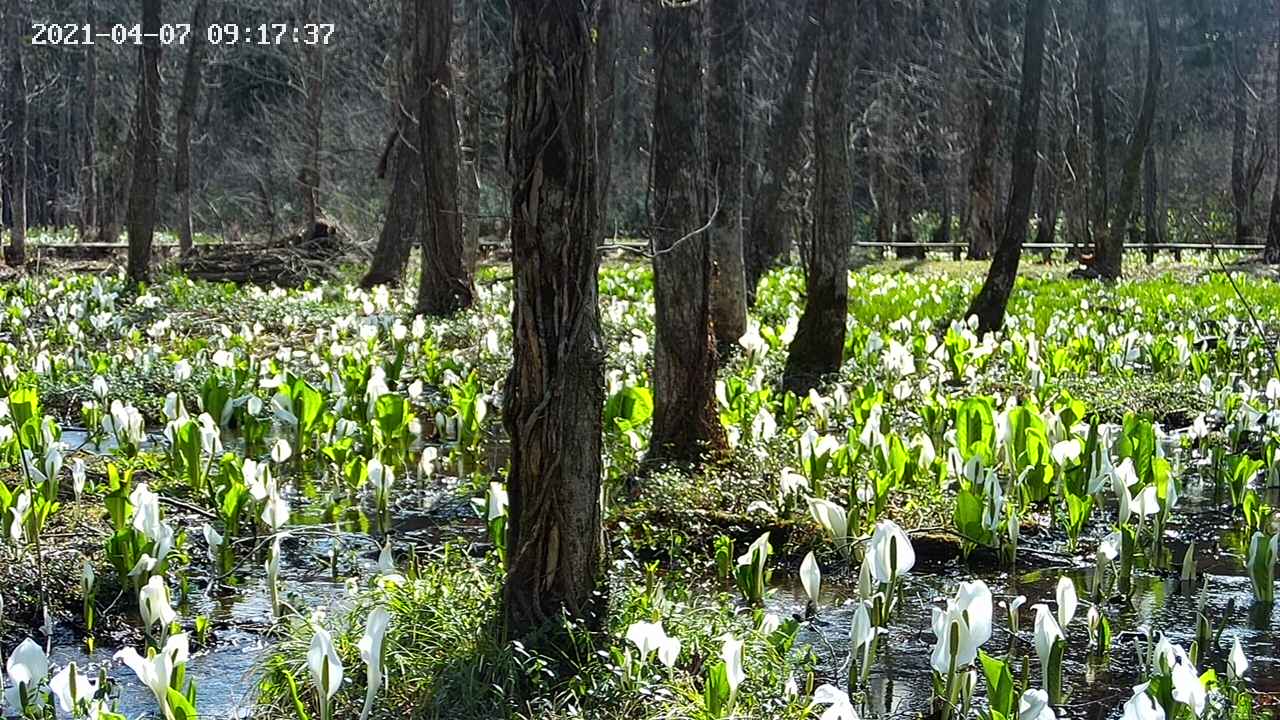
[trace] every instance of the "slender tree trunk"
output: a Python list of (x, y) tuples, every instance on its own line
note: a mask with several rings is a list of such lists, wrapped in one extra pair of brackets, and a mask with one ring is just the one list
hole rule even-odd
[(386, 171), (390, 178), (385, 217), (368, 271), (360, 281), (361, 287), (370, 288), (379, 285), (397, 286), (402, 282), (412, 247), (418, 232), (424, 228), (420, 220), (422, 197), (422, 173), (420, 152), (416, 144), (418, 121), (410, 117), (400, 117), (390, 151)]
[(973, 2), (964, 2), (970, 17), (966, 19), (972, 49), (982, 60), (982, 75), (973, 82), (972, 110), (977, 134), (970, 166), (968, 207), (971, 216), (966, 225), (968, 232), (968, 259), (979, 260), (990, 258), (997, 242), (996, 213), (995, 162), (999, 147), (1000, 125), (1004, 116), (1004, 90), (1002, 86), (1002, 69), (1008, 46), (1006, 38), (1009, 7), (1007, 0), (991, 0), (989, 10), (988, 33), (984, 36)]
[(651, 218), (654, 240), (655, 327), (654, 376), (655, 407), (648, 461), (698, 462), (707, 454), (720, 454), (728, 443), (717, 413), (714, 389), (718, 362), (711, 327), (712, 254), (708, 228), (706, 153), (702, 77), (702, 9), (699, 3), (674, 5), (660, 3), (654, 20), (657, 93), (654, 110)]
[(604, 627), (607, 587), (601, 580), (603, 544), (600, 506), (604, 351), (597, 292), (598, 190), (594, 172), (593, 76), (590, 25), (592, 0), (512, 0), (513, 68), (509, 87), (507, 160), (514, 183), (512, 192), (513, 312), (514, 355), (503, 404), (505, 424), (512, 443), (508, 488), (507, 566), (502, 608), (508, 638), (523, 638), (566, 615), (594, 631)]
[(914, 224), (914, 214), (912, 187), (909, 178), (909, 171), (905, 169), (898, 169), (894, 192), (895, 224), (895, 242), (905, 245), (896, 250), (896, 255), (901, 258), (922, 259), (926, 258), (926, 250), (923, 245), (913, 247), (905, 246), (917, 243)]
[(379, 285), (399, 285), (403, 279), (413, 243), (423, 225), (420, 218), (423, 197), (421, 155), (417, 139), (419, 135), (419, 100), (415, 94), (417, 87), (413, 75), (414, 62), (415, 20), (414, 0), (400, 0), (400, 29), (398, 44), (393, 106), (394, 127), (376, 174), (380, 177), (389, 176), (388, 198), (383, 223), (368, 271), (360, 282), (361, 287), (370, 288)]
[[(316, 232), (321, 213), (320, 192), (320, 168), (322, 143), (325, 78), (325, 56), (322, 44), (317, 43), (309, 46), (306, 66), (303, 70), (305, 98), (304, 103), (304, 153), (298, 176), (302, 197), (304, 213), (304, 234), (308, 236)], [(319, 0), (309, 0), (306, 15), (313, 22), (319, 22)]]
[(848, 132), (853, 115), (849, 93), (849, 79), (853, 64), (851, 38), (855, 29), (856, 5), (845, 0), (819, 0), (817, 15), (821, 29), (814, 89), (814, 107), (823, 109), (814, 113), (814, 126), (816, 178), (814, 197), (814, 228), (807, 264), (805, 306), (789, 349), (783, 380), (784, 387), (801, 395), (816, 385), (822, 376), (838, 371), (842, 363), (846, 328), (848, 281), (848, 247), (854, 233)]
[(730, 351), (745, 332), (747, 309), (744, 262), (742, 201), (743, 195), (745, 107), (743, 68), (746, 63), (746, 30), (744, 0), (709, 0), (711, 71), (708, 78), (708, 124), (710, 172), (718, 207), (711, 208), (715, 213), (711, 230), (714, 269), (712, 277), (712, 317), (717, 346), (723, 351)]
[(161, 0), (142, 0), (142, 45), (139, 51), (139, 81), (134, 126), (134, 161), (126, 221), (129, 241), (127, 276), (131, 282), (141, 283), (149, 281), (159, 182), (159, 148), (161, 131), (159, 66), (161, 51), (159, 37), (161, 22)]
[(1047, 156), (1040, 166), (1038, 225), (1034, 243), (1047, 246), (1041, 250), (1047, 260), (1052, 254), (1051, 245), (1056, 242), (1059, 211), (1058, 171), (1055, 160), (1060, 153), (1056, 136), (1056, 129), (1050, 131)]
[(1248, 129), (1247, 91), (1243, 80), (1237, 77), (1232, 80), (1232, 113), (1231, 182), (1234, 228), (1234, 243), (1245, 244), (1251, 232), (1248, 208), (1248, 196), (1246, 174), (1246, 152)]
[(416, 311), (423, 315), (445, 316), (469, 307), (473, 303), (474, 289), (471, 275), (467, 268), (459, 202), (459, 134), (452, 83), (452, 70), (448, 64), (452, 31), (452, 0), (418, 0), (415, 61), (418, 65), (419, 126), (425, 206), (420, 215), (422, 251), (423, 257)]
[(1021, 90), (1017, 124), (1014, 140), (1009, 202), (1001, 238), (984, 284), (967, 311), (966, 316), (977, 316), (980, 334), (1003, 327), (1006, 307), (1016, 279), (1031, 210), (1037, 161), (1038, 132), (1043, 74), (1046, 12), (1047, 0), (1028, 0), (1023, 51)]
[(1160, 224), (1158, 220), (1158, 193), (1157, 156), (1155, 150), (1155, 142), (1149, 142), (1146, 149), (1144, 159), (1143, 202), (1144, 226), (1144, 234), (1146, 245), (1146, 259), (1148, 263), (1154, 262), (1156, 246), (1163, 242)]
[[(83, 152), (81, 191), (82, 198), (78, 237), (80, 243), (90, 240), (90, 233), (96, 234), (99, 201), (97, 169), (97, 69), (96, 44), (89, 44), (84, 49), (85, 54), (84, 75), (85, 93), (84, 97)], [(92, 26), (96, 25), (96, 14), (94, 0), (85, 0), (85, 22)]]
[(625, 20), (625, 15), (619, 16), (618, 0), (595, 0), (595, 91), (595, 169), (598, 191), (597, 196), (600, 212), (597, 228), (603, 241), (608, 232), (610, 201), (612, 194), (612, 165), (614, 126), (619, 104), (616, 93), (618, 64), (616, 48), (619, 30), (619, 19)]
[(28, 113), (27, 82), (24, 59), (23, 38), (29, 29), (25, 2), (16, 2), (9, 5), (13, 12), (6, 17), (9, 25), (9, 74), (11, 138), (12, 178), (11, 186), (13, 219), (10, 243), (5, 253), (7, 263), (14, 267), (23, 267), (26, 261), (27, 203), (28, 177)]
[[(190, 252), (194, 244), (191, 207), (191, 145), (190, 137), (193, 115), (201, 81), (201, 69), (204, 32), (196, 31), (191, 34), (187, 61), (183, 77), (180, 100), (175, 119), (177, 155), (175, 162), (174, 188), (179, 202), (179, 216), (178, 220), (180, 253), (184, 256)], [(195, 0), (191, 28), (203, 29), (208, 0)]]
[(803, 164), (807, 154), (803, 140), (806, 101), (809, 91), (811, 74), (820, 28), (813, 17), (818, 0), (809, 0), (803, 13), (795, 50), (792, 55), (785, 92), (769, 129), (761, 187), (752, 204), (750, 231), (744, 242), (746, 286), (749, 302), (753, 304), (760, 278), (776, 263), (791, 253), (787, 216), (780, 210), (781, 202), (792, 175)]
[(1092, 35), (1089, 62), (1089, 86), (1091, 110), (1091, 179), (1090, 183), (1092, 218), (1091, 236), (1097, 251), (1108, 234), (1107, 222), (1110, 212), (1108, 157), (1108, 138), (1106, 110), (1108, 48), (1107, 35), (1109, 29), (1108, 0), (1089, 0), (1089, 31)]
[(474, 274), (480, 253), (481, 201), (480, 167), (481, 121), (481, 89), (479, 85), (481, 68), (481, 39), (483, 35), (480, 0), (462, 0), (465, 4), (466, 26), (464, 61), (468, 88), (463, 116), (465, 132), (461, 184), (465, 195), (464, 226), (465, 238), (464, 261), (468, 272)]
[(1252, 200), (1254, 188), (1250, 181), (1249, 147), (1251, 143), (1249, 120), (1249, 93), (1246, 83), (1253, 64), (1253, 50), (1242, 38), (1245, 22), (1244, 15), (1249, 4), (1242, 1), (1237, 3), (1236, 28), (1230, 47), (1231, 57), (1228, 64), (1232, 94), (1232, 122), (1231, 183), (1234, 224), (1234, 243), (1239, 244), (1248, 244), (1252, 236)]
[[(1040, 178), (1038, 183), (1039, 199), (1038, 220), (1035, 243), (1045, 246), (1041, 250), (1041, 256), (1046, 261), (1051, 260), (1053, 251), (1051, 245), (1056, 241), (1059, 212), (1061, 162), (1062, 152), (1060, 136), (1061, 114), (1058, 110), (1060, 85), (1058, 68), (1055, 64), (1049, 74), (1050, 78), (1049, 99), (1046, 103), (1047, 127), (1044, 156), (1040, 160)], [(1053, 49), (1046, 51), (1052, 58), (1061, 45), (1055, 42)]]
[(1147, 29), (1148, 49), (1147, 74), (1142, 103), (1130, 145), (1127, 151), (1120, 187), (1107, 241), (1100, 246), (1095, 268), (1101, 277), (1108, 279), (1120, 278), (1121, 273), (1125, 235), (1127, 230), (1141, 180), (1141, 169), (1151, 135), (1159, 89), (1161, 66), (1158, 21), (1152, 0), (1144, 0)]
[(1270, 207), (1266, 246), (1264, 250), (1264, 260), (1269, 264), (1280, 264), (1280, 0), (1276, 1), (1277, 14), (1276, 43), (1277, 47), (1274, 109), (1277, 120), (1275, 127), (1276, 134), (1275, 138), (1277, 153), (1276, 173)]

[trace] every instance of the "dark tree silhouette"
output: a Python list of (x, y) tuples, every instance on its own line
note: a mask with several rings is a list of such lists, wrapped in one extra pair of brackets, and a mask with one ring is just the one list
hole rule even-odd
[(848, 249), (854, 228), (848, 133), (853, 112), (848, 91), (852, 60), (852, 47), (848, 40), (852, 35), (857, 4), (840, 0), (820, 0), (817, 5), (817, 16), (820, 29), (814, 90), (814, 123), (816, 178), (814, 197), (814, 231), (806, 263), (807, 274), (805, 307), (789, 350), (783, 381), (784, 387), (802, 394), (817, 383), (821, 376), (837, 371), (842, 363), (846, 328), (848, 281)]
[(1035, 181), (1044, 53), (1046, 10), (1047, 0), (1030, 0), (1027, 6), (1024, 36), (1024, 47), (1018, 118), (1014, 140), (1010, 198), (1001, 237), (984, 284), (968, 309), (967, 316), (977, 316), (979, 331), (984, 332), (1002, 328), (1006, 307), (1016, 279), (1031, 212)]

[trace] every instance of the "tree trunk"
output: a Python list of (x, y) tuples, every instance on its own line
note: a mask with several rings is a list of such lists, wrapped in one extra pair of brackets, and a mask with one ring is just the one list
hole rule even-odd
[(1108, 236), (1107, 222), (1110, 210), (1109, 186), (1107, 160), (1109, 155), (1106, 116), (1106, 76), (1108, 57), (1107, 33), (1109, 29), (1108, 12), (1108, 0), (1089, 0), (1089, 30), (1092, 35), (1089, 62), (1089, 84), (1091, 111), (1091, 180), (1090, 184), (1092, 219), (1092, 228), (1090, 232), (1096, 250), (1100, 252), (1103, 239)]
[(1152, 0), (1144, 0), (1147, 29), (1148, 51), (1147, 74), (1142, 103), (1131, 142), (1127, 152), (1114, 214), (1107, 241), (1100, 246), (1095, 267), (1100, 276), (1106, 279), (1117, 279), (1121, 275), (1125, 236), (1141, 180), (1141, 169), (1151, 135), (1159, 89), (1161, 67), (1158, 22)]
[(149, 281), (152, 245), (156, 221), (157, 196), (159, 181), (159, 149), (161, 128), (160, 103), (160, 79), (159, 66), (161, 51), (159, 36), (161, 21), (161, 0), (142, 0), (142, 45), (139, 51), (139, 81), (134, 124), (134, 161), (126, 221), (129, 241), (127, 275), (132, 283), (141, 283)]
[(1144, 233), (1146, 248), (1146, 259), (1149, 264), (1154, 262), (1155, 254), (1155, 246), (1163, 242), (1161, 231), (1161, 226), (1158, 220), (1158, 187), (1157, 160), (1154, 142), (1149, 142), (1145, 152), (1144, 161), (1143, 199)]
[(698, 462), (706, 453), (719, 454), (726, 446), (726, 437), (718, 416), (714, 391), (717, 366), (711, 323), (712, 256), (708, 225), (706, 156), (702, 77), (702, 9), (700, 4), (670, 5), (662, 2), (654, 20), (657, 92), (653, 123), (652, 218), (654, 250), (655, 319), (654, 382), (655, 407), (648, 461)]
[[(81, 209), (78, 236), (80, 242), (88, 241), (91, 233), (96, 233), (99, 202), (97, 168), (97, 63), (95, 44), (89, 44), (84, 48), (85, 56), (84, 73), (85, 94), (84, 99), (83, 154), (81, 189)], [(91, 26), (96, 24), (95, 0), (85, 0), (85, 22)]]
[[(175, 119), (177, 155), (175, 161), (175, 172), (174, 187), (179, 206), (179, 242), (181, 255), (187, 255), (193, 247), (193, 232), (191, 208), (191, 144), (190, 137), (193, 115), (201, 81), (201, 68), (204, 33), (197, 31), (190, 35), (188, 55), (183, 77), (180, 100)], [(191, 27), (198, 29), (203, 28), (208, 0), (196, 0)]]
[[(1053, 253), (1051, 245), (1056, 241), (1060, 199), (1059, 180), (1063, 168), (1060, 160), (1063, 155), (1060, 138), (1061, 118), (1058, 108), (1060, 82), (1058, 68), (1055, 64), (1050, 73), (1049, 100), (1046, 104), (1048, 118), (1044, 156), (1040, 160), (1040, 178), (1038, 183), (1039, 199), (1038, 219), (1035, 243), (1044, 246), (1041, 250), (1043, 260), (1050, 261)], [(1061, 47), (1061, 43), (1055, 43), (1052, 49), (1046, 51), (1052, 58)]]
[(1000, 124), (1004, 116), (1004, 91), (1002, 85), (1002, 68), (1007, 53), (1006, 24), (1009, 10), (1007, 0), (994, 0), (990, 3), (988, 23), (989, 35), (984, 37), (972, 0), (964, 3), (970, 16), (966, 21), (972, 49), (981, 60), (982, 76), (973, 82), (972, 108), (977, 137), (970, 165), (968, 208), (971, 215), (966, 224), (968, 232), (968, 260), (981, 260), (990, 258), (997, 241), (996, 215), (995, 162), (999, 146)]
[(390, 179), (385, 217), (368, 271), (360, 281), (360, 286), (367, 289), (379, 285), (397, 286), (402, 282), (416, 234), (423, 228), (420, 219), (422, 191), (422, 171), (419, 151), (416, 145), (417, 119), (402, 116), (399, 120), (402, 126), (396, 129), (387, 169)]
[(618, 0), (596, 0), (595, 5), (595, 89), (594, 101), (595, 149), (595, 170), (598, 190), (597, 197), (600, 214), (597, 226), (602, 241), (608, 232), (610, 200), (612, 193), (612, 168), (614, 123), (619, 105), (616, 94), (618, 62), (615, 50), (619, 28)]
[(788, 233), (788, 219), (780, 209), (781, 201), (792, 174), (803, 165), (806, 155), (802, 132), (805, 118), (805, 102), (809, 93), (810, 79), (820, 28), (812, 16), (817, 8), (817, 0), (810, 0), (803, 13), (795, 49), (788, 73), (785, 93), (770, 126), (761, 186), (752, 203), (750, 231), (744, 241), (746, 288), (749, 303), (753, 303), (760, 278), (778, 261), (790, 254), (791, 243)]
[(107, 147), (108, 169), (99, 176), (98, 241), (112, 243), (118, 241), (121, 231), (120, 221), (121, 207), (126, 203), (128, 190), (131, 185), (131, 177), (134, 155), (134, 150), (126, 138), (120, 136), (128, 134), (126, 119), (108, 114), (106, 135), (103, 147)]
[[(304, 233), (309, 235), (315, 231), (321, 214), (320, 201), (320, 161), (323, 125), (323, 106), (325, 83), (325, 57), (322, 43), (315, 43), (309, 47), (306, 66), (303, 70), (305, 95), (303, 115), (304, 153), (298, 177), (301, 190), (304, 215)], [(313, 22), (319, 22), (317, 18), (319, 0), (308, 1), (306, 16)]]
[(813, 99), (814, 107), (824, 111), (814, 113), (814, 135), (816, 178), (814, 194), (814, 228), (807, 261), (805, 306), (789, 349), (783, 380), (784, 387), (800, 395), (816, 385), (822, 376), (838, 371), (842, 363), (846, 328), (848, 281), (848, 248), (854, 233), (848, 132), (853, 115), (849, 93), (849, 79), (852, 68), (852, 44), (848, 41), (855, 29), (856, 4), (841, 0), (819, 0), (817, 17), (821, 28)]
[(4, 254), (7, 263), (14, 267), (23, 267), (26, 262), (27, 205), (28, 171), (28, 112), (27, 81), (24, 62), (23, 37), (29, 29), (25, 9), (27, 3), (13, 3), (9, 6), (17, 11), (7, 18), (10, 29), (6, 35), (10, 37), (9, 79), (11, 123), (10, 136), (12, 140), (11, 153), (13, 166), (11, 183), (13, 220), (10, 243)]
[(1252, 143), (1249, 121), (1249, 91), (1247, 87), (1247, 78), (1253, 67), (1254, 49), (1241, 38), (1246, 31), (1247, 20), (1245, 16), (1249, 3), (1239, 1), (1236, 7), (1236, 23), (1230, 46), (1231, 57), (1228, 64), (1232, 94), (1231, 188), (1234, 223), (1234, 243), (1247, 245), (1252, 239), (1252, 207), (1253, 195), (1256, 185), (1251, 182), (1250, 171), (1252, 166), (1249, 149)]
[[(1055, 161), (1059, 154), (1055, 131), (1051, 129), (1047, 156), (1040, 164), (1039, 199), (1038, 224), (1035, 239), (1036, 244), (1050, 246), (1056, 242), (1059, 210), (1058, 172)], [(1052, 254), (1052, 247), (1044, 247), (1042, 252), (1047, 260)]]
[(459, 202), (459, 134), (452, 88), (452, 70), (448, 64), (452, 31), (452, 0), (418, 0), (415, 55), (419, 126), (419, 145), (423, 153), (421, 161), (425, 202), (419, 219), (423, 258), (416, 307), (417, 313), (434, 316), (446, 316), (471, 306), (475, 290), (467, 267)]
[(711, 71), (708, 75), (707, 127), (711, 178), (717, 204), (711, 230), (713, 262), (711, 312), (717, 346), (723, 352), (731, 351), (745, 332), (747, 311), (744, 262), (742, 209), (744, 160), (745, 99), (743, 81), (743, 68), (746, 63), (746, 30), (744, 0), (708, 0)]
[(384, 161), (379, 163), (378, 177), (390, 176), (388, 196), (384, 220), (368, 271), (360, 281), (361, 288), (371, 288), (378, 285), (398, 286), (403, 279), (413, 242), (422, 225), (420, 216), (423, 195), (421, 153), (417, 140), (419, 134), (418, 101), (415, 92), (413, 45), (415, 41), (415, 24), (414, 0), (400, 0), (400, 29), (398, 44), (393, 107), (395, 124), (384, 153)]
[(965, 316), (977, 316), (979, 333), (997, 330), (1003, 326), (1006, 307), (1016, 279), (1031, 210), (1035, 180), (1045, 38), (1046, 0), (1029, 0), (1027, 7), (1022, 66), (1022, 75), (1017, 125), (1014, 140), (1009, 202), (1001, 238), (982, 288), (971, 304)]
[[(1277, 158), (1276, 173), (1270, 207), (1266, 246), (1264, 250), (1264, 261), (1269, 264), (1280, 264), (1280, 153)], [(1280, 152), (1280, 0), (1276, 0), (1277, 18), (1276, 41), (1277, 53), (1276, 68), (1275, 113), (1277, 120), (1275, 127), (1276, 134), (1275, 138), (1277, 153)]]
[(1234, 243), (1245, 244), (1251, 232), (1250, 223), (1246, 174), (1246, 147), (1248, 143), (1248, 117), (1247, 90), (1238, 70), (1231, 82), (1232, 88), (1232, 115), (1231, 184), (1234, 227)]
[(481, 121), (481, 102), (482, 92), (480, 87), (482, 22), (481, 13), (481, 0), (462, 0), (465, 4), (466, 22), (465, 71), (468, 87), (463, 117), (465, 132), (461, 183), (465, 197), (464, 224), (465, 239), (464, 262), (468, 272), (474, 275), (480, 252), (481, 199), (480, 167)]
[[(910, 171), (900, 167), (894, 191), (895, 234), (894, 241), (901, 244), (916, 244), (917, 240), (915, 232), (912, 187), (909, 177)], [(896, 248), (896, 254), (898, 258), (925, 259), (927, 255), (926, 250), (922, 243), (914, 247), (904, 246)]]
[(604, 627), (607, 585), (600, 580), (604, 548), (600, 508), (604, 350), (597, 293), (598, 190), (594, 172), (592, 37), (589, 30), (591, 0), (513, 0), (513, 66), (509, 86), (507, 159), (513, 183), (511, 216), (514, 356), (503, 403), (505, 425), (512, 442), (508, 487), (507, 568), (502, 603), (507, 638), (524, 638), (566, 615), (594, 631)]

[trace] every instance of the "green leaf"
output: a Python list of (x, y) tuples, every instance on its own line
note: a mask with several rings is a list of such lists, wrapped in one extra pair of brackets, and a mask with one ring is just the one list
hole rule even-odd
[(197, 720), (198, 714), (193, 704), (180, 692), (172, 688), (168, 688), (166, 695), (168, 705), (174, 720)]
[(994, 717), (997, 713), (1001, 716), (1010, 716), (1016, 708), (1016, 700), (1013, 677), (1006, 663), (989, 655), (984, 651), (979, 651), (979, 658), (982, 665), (988, 688), (988, 700)]
[(614, 393), (607, 401), (604, 412), (604, 426), (607, 432), (623, 433), (641, 426), (651, 418), (654, 409), (652, 394), (648, 388), (639, 386), (627, 386)]

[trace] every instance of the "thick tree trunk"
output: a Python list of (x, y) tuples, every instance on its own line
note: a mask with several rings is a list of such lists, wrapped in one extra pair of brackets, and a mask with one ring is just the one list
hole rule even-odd
[(596, 243), (599, 214), (594, 166), (592, 38), (590, 32), (591, 0), (513, 0), (513, 62), (508, 109), (508, 166), (512, 181), (513, 315), (514, 355), (503, 404), (505, 425), (512, 442), (508, 490), (507, 565), (502, 607), (508, 638), (524, 638), (566, 615), (594, 631), (604, 626), (607, 586), (601, 580), (603, 545), (600, 507), (604, 349), (599, 316)]
[(805, 307), (789, 350), (783, 380), (784, 387), (801, 395), (818, 383), (822, 376), (837, 371), (842, 363), (846, 328), (848, 281), (848, 248), (854, 232), (848, 132), (853, 115), (849, 93), (849, 79), (852, 68), (852, 49), (849, 39), (855, 30), (856, 4), (840, 0), (819, 0), (817, 17), (821, 28), (813, 99), (815, 107), (823, 110), (814, 114), (814, 126), (816, 178), (814, 197), (814, 228), (807, 263)]
[(159, 178), (160, 110), (160, 79), (159, 66), (161, 51), (159, 36), (161, 21), (161, 0), (142, 0), (142, 27), (143, 41), (139, 53), (139, 66), (140, 74), (134, 123), (134, 161), (126, 221), (129, 241), (127, 273), (129, 280), (135, 283), (148, 282), (150, 275), (151, 252), (155, 227)]
[[(193, 247), (193, 229), (191, 209), (191, 144), (190, 137), (193, 115), (201, 81), (201, 60), (204, 44), (204, 33), (198, 31), (191, 34), (187, 61), (183, 77), (180, 100), (175, 119), (177, 155), (175, 161), (174, 189), (178, 199), (179, 207), (178, 223), (180, 251), (185, 257)], [(191, 27), (198, 29), (203, 28), (208, 0), (196, 0)]]
[(400, 0), (400, 27), (393, 95), (393, 114), (395, 125), (378, 168), (379, 177), (389, 176), (388, 198), (383, 223), (368, 271), (360, 281), (361, 288), (371, 288), (378, 285), (396, 286), (402, 282), (413, 243), (422, 226), (419, 215), (423, 203), (421, 153), (417, 140), (419, 136), (418, 101), (413, 73), (414, 63), (415, 22), (414, 0)]
[[(78, 236), (80, 242), (89, 241), (91, 232), (96, 235), (99, 198), (99, 187), (97, 171), (97, 69), (96, 44), (90, 44), (85, 47), (84, 81), (85, 91), (84, 99), (83, 152), (81, 191), (81, 207)], [(85, 22), (92, 26), (96, 25), (95, 0), (85, 0)]]
[(21, 267), (25, 265), (26, 257), (28, 167), (28, 114), (27, 81), (24, 61), (23, 38), (29, 30), (25, 9), (27, 3), (11, 3), (10, 8), (15, 11), (8, 15), (9, 59), (10, 122), (11, 154), (13, 164), (11, 185), (13, 222), (11, 229), (10, 245), (5, 250), (5, 259), (10, 266)]
[(776, 263), (790, 254), (791, 248), (787, 218), (779, 207), (792, 174), (803, 165), (806, 155), (802, 134), (811, 74), (820, 28), (813, 16), (818, 0), (810, 0), (804, 12), (788, 74), (785, 92), (769, 128), (762, 183), (752, 203), (750, 229), (744, 241), (746, 288), (749, 302), (753, 304), (760, 278)]
[[(1270, 207), (1267, 238), (1264, 254), (1264, 261), (1270, 264), (1280, 264), (1280, 160), (1277, 160), (1276, 173)], [(1276, 67), (1276, 81), (1275, 112), (1277, 120), (1275, 127), (1276, 134), (1275, 139), (1277, 153), (1280, 153), (1280, 0), (1276, 1), (1277, 16), (1276, 43), (1277, 52)]]
[(708, 0), (711, 71), (708, 75), (708, 123), (710, 173), (718, 206), (711, 209), (715, 212), (711, 233), (714, 270), (712, 277), (712, 320), (717, 346), (723, 351), (730, 351), (746, 331), (747, 302), (746, 298), (743, 239), (743, 195), (745, 104), (743, 68), (746, 63), (746, 29), (744, 0)]
[(1017, 125), (1014, 140), (1009, 202), (1001, 238), (983, 287), (971, 304), (965, 316), (977, 316), (979, 333), (997, 330), (1003, 326), (1006, 307), (1016, 279), (1031, 210), (1036, 172), (1039, 122), (1044, 56), (1046, 8), (1048, 0), (1028, 0), (1023, 51), (1022, 76)]
[(1155, 0), (1144, 0), (1147, 29), (1148, 49), (1147, 72), (1141, 107), (1134, 132), (1127, 152), (1115, 209), (1107, 241), (1100, 245), (1095, 268), (1101, 277), (1108, 279), (1120, 278), (1125, 237), (1141, 180), (1141, 169), (1151, 135), (1159, 89), (1161, 67), (1158, 20), (1153, 4)]
[(970, 219), (965, 223), (968, 232), (967, 259), (978, 260), (990, 258), (997, 242), (996, 213), (995, 162), (999, 147), (1000, 125), (1004, 116), (1004, 92), (1001, 75), (1008, 44), (1006, 37), (1009, 7), (1007, 0), (991, 0), (989, 10), (988, 33), (984, 34), (972, 1), (964, 3), (970, 16), (966, 21), (971, 48), (982, 61), (982, 75), (972, 82), (972, 112), (977, 138), (973, 146), (968, 186)]
[(466, 265), (459, 200), (459, 135), (452, 84), (452, 70), (448, 64), (452, 31), (452, 0), (418, 0), (415, 61), (418, 65), (416, 94), (419, 99), (419, 147), (423, 149), (422, 166), (425, 207), (421, 211), (419, 222), (423, 256), (416, 311), (423, 315), (445, 316), (471, 306), (474, 294), (472, 277)]
[(1091, 236), (1097, 251), (1108, 235), (1107, 223), (1110, 212), (1106, 107), (1108, 49), (1107, 34), (1109, 30), (1108, 9), (1108, 0), (1089, 0), (1089, 31), (1092, 35), (1089, 56), (1089, 85), (1091, 112), (1091, 179), (1090, 184), (1092, 221)]
[(714, 389), (718, 362), (711, 329), (712, 258), (707, 199), (706, 143), (703, 113), (702, 61), (702, 7), (698, 4), (660, 4), (654, 21), (657, 89), (653, 122), (652, 218), (654, 250), (655, 318), (654, 383), (655, 407), (648, 461), (698, 462), (707, 454), (720, 454), (726, 446), (726, 437), (718, 416)]

